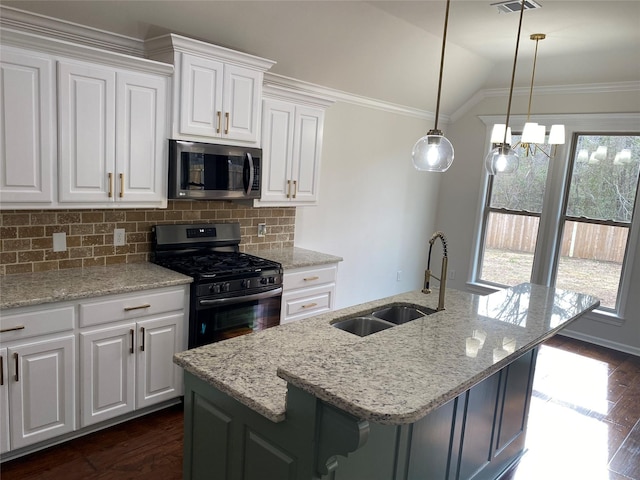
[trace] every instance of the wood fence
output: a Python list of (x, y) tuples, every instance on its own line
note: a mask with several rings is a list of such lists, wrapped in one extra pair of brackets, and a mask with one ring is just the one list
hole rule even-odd
[[(566, 222), (560, 255), (568, 257), (622, 263), (627, 241), (628, 229), (626, 228), (576, 222)], [(486, 244), (488, 248), (502, 249), (530, 253), (534, 252), (538, 230), (539, 218), (520, 215), (491, 215), (487, 231)]]

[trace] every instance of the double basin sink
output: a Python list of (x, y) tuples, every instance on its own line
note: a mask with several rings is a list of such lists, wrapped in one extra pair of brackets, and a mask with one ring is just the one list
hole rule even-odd
[(410, 305), (394, 305), (371, 312), (370, 314), (339, 320), (332, 324), (332, 326), (362, 337), (405, 323), (418, 319), (436, 312), (436, 310), (423, 307), (418, 308)]

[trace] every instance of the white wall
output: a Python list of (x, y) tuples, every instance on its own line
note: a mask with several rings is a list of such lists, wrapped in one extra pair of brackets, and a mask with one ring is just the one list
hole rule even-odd
[[(437, 225), (447, 233), (449, 240), (449, 268), (456, 271), (456, 279), (450, 279), (449, 286), (464, 290), (470, 273), (471, 257), (481, 184), (486, 131), (478, 115), (506, 114), (506, 98), (488, 98), (481, 102), (447, 128), (447, 136), (453, 143), (455, 150), (455, 161), (451, 168), (443, 175), (438, 200)], [(583, 317), (566, 329), (567, 334), (607, 346), (640, 354), (640, 266), (640, 251), (635, 254), (635, 263), (632, 267), (632, 282), (625, 311), (625, 318), (622, 325), (613, 325), (595, 320), (590, 317)], [(607, 113), (640, 112), (640, 95), (635, 92), (547, 95), (534, 98), (535, 113)], [(514, 97), (512, 109), (512, 114), (526, 114), (528, 98)]]
[[(320, 201), (318, 206), (298, 207), (296, 217), (296, 246), (344, 257), (339, 266), (337, 304), (340, 308), (420, 288), (425, 268), (428, 238), (435, 229), (436, 204), (439, 175), (416, 171), (411, 164), (411, 150), (414, 144), (430, 127), (426, 121), (411, 117), (344, 103), (337, 103), (329, 108), (326, 113), (320, 184)], [(397, 281), (397, 271), (402, 271), (401, 281)]]

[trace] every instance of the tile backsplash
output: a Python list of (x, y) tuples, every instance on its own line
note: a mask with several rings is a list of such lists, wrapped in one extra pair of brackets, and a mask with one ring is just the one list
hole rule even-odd
[[(168, 209), (30, 210), (0, 210), (0, 237), (1, 241), (0, 260), (0, 275), (126, 263), (147, 262), (151, 246), (151, 226), (159, 224), (240, 222), (242, 238), (241, 250), (256, 250), (294, 246), (295, 207), (257, 208), (240, 203), (215, 201), (169, 201)], [(53, 233), (66, 232), (66, 251), (53, 252)], [(126, 241), (124, 246), (113, 246), (113, 232), (115, 228), (125, 228)], [(266, 223), (266, 236), (257, 237), (258, 223)]]

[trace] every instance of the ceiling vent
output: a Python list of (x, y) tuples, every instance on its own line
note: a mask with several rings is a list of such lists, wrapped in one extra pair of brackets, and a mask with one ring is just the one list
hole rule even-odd
[[(492, 3), (491, 6), (496, 6), (500, 13), (505, 13), (520, 12), (522, 5), (521, 1), (514, 0), (501, 1), (503, 2)], [(537, 9), (541, 8), (541, 5), (532, 0), (524, 0), (524, 10), (528, 10)]]

